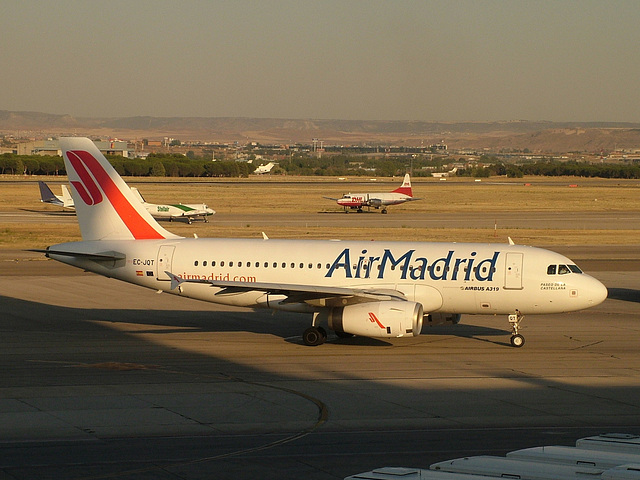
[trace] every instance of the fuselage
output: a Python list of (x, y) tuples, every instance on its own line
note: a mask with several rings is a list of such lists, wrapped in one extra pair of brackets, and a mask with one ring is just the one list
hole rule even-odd
[(389, 193), (362, 193), (346, 194), (341, 198), (337, 200), (339, 206), (355, 208), (365, 206), (371, 206), (376, 207), (400, 204), (413, 199), (408, 195), (393, 192)]
[[(396, 290), (403, 293), (407, 300), (422, 303), (425, 313), (441, 312), (467, 314), (508, 314), (518, 310), (524, 314), (556, 313), (579, 310), (599, 304), (606, 298), (607, 290), (598, 280), (584, 273), (567, 257), (548, 250), (517, 245), (452, 243), (352, 241), (221, 239), (181, 239), (166, 240), (104, 240), (67, 243), (53, 246), (51, 250), (92, 254), (110, 252), (120, 253), (125, 259), (105, 262), (78, 257), (50, 254), (51, 258), (104, 275), (157, 290), (170, 291), (170, 280), (167, 271), (186, 279), (197, 279), (344, 287), (356, 289)], [(250, 307), (264, 307), (311, 313), (315, 309), (307, 303), (281, 302), (285, 297), (258, 291), (235, 291), (204, 284), (189, 283), (171, 293), (216, 303)]]
[(177, 204), (173, 205), (155, 204), (145, 202), (144, 205), (148, 212), (155, 218), (165, 219), (168, 218), (191, 217), (195, 217), (200, 216), (204, 217), (213, 215), (216, 212), (210, 208), (205, 204)]

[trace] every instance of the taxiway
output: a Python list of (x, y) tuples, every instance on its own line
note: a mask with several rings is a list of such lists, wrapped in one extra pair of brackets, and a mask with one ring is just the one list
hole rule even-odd
[(458, 326), (425, 327), (421, 337), (391, 340), (360, 339), (342, 340), (333, 336), (320, 347), (305, 347), (299, 337), (309, 320), (306, 316), (219, 306), (154, 292), (90, 274), (30, 254), (0, 255), (0, 328), (3, 344), (0, 354), (0, 479), (87, 478), (336, 479), (384, 465), (426, 466), (438, 460), (482, 453), (497, 454), (523, 447), (547, 444), (570, 444), (578, 437), (609, 431), (640, 432), (640, 324), (640, 270), (628, 266), (635, 249), (607, 257), (602, 249), (581, 247), (582, 266), (609, 287), (609, 298), (597, 308), (570, 314), (527, 317), (523, 323), (527, 344), (523, 349), (511, 349), (506, 317), (465, 316)]

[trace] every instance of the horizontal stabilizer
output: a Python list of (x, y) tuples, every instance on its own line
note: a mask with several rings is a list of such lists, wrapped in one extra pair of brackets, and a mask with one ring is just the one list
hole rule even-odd
[(48, 249), (31, 249), (32, 252), (43, 253), (48, 257), (51, 255), (66, 256), (71, 257), (82, 258), (95, 261), (110, 261), (125, 260), (127, 255), (117, 252), (86, 253), (80, 252), (61, 251)]

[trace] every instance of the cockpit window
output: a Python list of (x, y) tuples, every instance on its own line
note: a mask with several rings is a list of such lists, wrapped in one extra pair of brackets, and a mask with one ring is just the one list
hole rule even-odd
[(553, 275), (557, 274), (562, 275), (572, 273), (576, 273), (580, 274), (584, 272), (580, 269), (577, 265), (571, 264), (566, 265), (563, 264), (559, 265), (549, 265), (547, 268), (547, 275)]

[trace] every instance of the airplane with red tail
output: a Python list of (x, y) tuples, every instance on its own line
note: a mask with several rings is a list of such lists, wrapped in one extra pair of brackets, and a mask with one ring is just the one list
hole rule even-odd
[(379, 209), (382, 208), (381, 213), (386, 215), (387, 211), (387, 206), (401, 204), (410, 201), (420, 200), (414, 197), (411, 186), (410, 175), (406, 173), (402, 185), (391, 192), (385, 193), (350, 193), (344, 194), (342, 198), (323, 197), (337, 202), (337, 204), (343, 207), (346, 214), (350, 210), (355, 209), (359, 213), (363, 212), (363, 207)]

